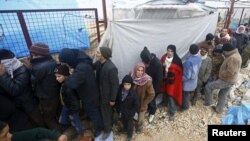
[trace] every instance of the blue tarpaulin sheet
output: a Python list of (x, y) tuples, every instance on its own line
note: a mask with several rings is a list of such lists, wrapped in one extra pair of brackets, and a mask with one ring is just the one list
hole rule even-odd
[[(24, 13), (24, 16), (29, 33), (32, 43), (43, 42), (49, 45), (51, 53), (59, 52), (62, 48), (66, 47), (71, 48), (89, 48), (90, 46), (89, 34), (86, 28), (84, 20), (84, 16), (79, 13), (73, 12), (75, 13), (59, 12), (48, 12), (46, 13), (41, 12), (37, 13)], [(28, 49), (25, 40), (20, 24), (17, 17), (16, 13), (0, 13), (0, 48), (4, 48), (12, 50), (16, 55), (18, 57), (25, 56), (29, 55)]]
[(246, 125), (248, 121), (250, 118), (250, 103), (244, 103), (239, 106), (233, 106), (229, 107), (228, 111), (227, 112), (226, 116), (223, 117), (222, 122), (223, 124), (228, 125)]

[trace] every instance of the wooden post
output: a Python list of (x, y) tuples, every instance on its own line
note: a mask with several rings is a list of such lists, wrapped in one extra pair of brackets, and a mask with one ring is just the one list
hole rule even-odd
[(238, 26), (240, 26), (242, 18), (242, 17), (244, 13), (245, 8), (243, 8), (240, 19)]
[(23, 34), (27, 45), (28, 49), (31, 47), (32, 43), (28, 30), (24, 17), (22, 12), (20, 11), (17, 12), (18, 19), (20, 23)]
[(104, 26), (106, 30), (107, 27), (107, 17), (106, 4), (106, 0), (102, 0), (103, 10)]
[(233, 12), (233, 8), (234, 6), (235, 0), (231, 0), (231, 5), (228, 12), (227, 19), (226, 23), (225, 28), (228, 28), (230, 24), (231, 20), (231, 16)]

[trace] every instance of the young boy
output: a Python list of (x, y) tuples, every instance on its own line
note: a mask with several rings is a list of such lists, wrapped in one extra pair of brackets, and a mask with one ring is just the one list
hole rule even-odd
[(43, 139), (50, 139), (60, 141), (66, 141), (68, 140), (66, 135), (61, 135), (57, 132), (53, 131), (43, 128), (36, 128), (28, 130), (21, 131), (11, 134), (9, 131), (9, 127), (7, 123), (0, 121), (0, 141), (39, 141)]
[(117, 100), (118, 101), (117, 106), (117, 110), (121, 113), (121, 117), (123, 125), (123, 129), (122, 127), (121, 131), (126, 131), (127, 133), (127, 141), (131, 141), (133, 133), (133, 118), (135, 114), (139, 107), (139, 99), (135, 90), (134, 91), (132, 87), (133, 83), (133, 80), (131, 76), (130, 75), (126, 75), (123, 79), (118, 91), (118, 95)]
[(61, 103), (63, 106), (59, 120), (59, 124), (60, 123), (64, 125), (67, 125), (71, 123), (75, 128), (79, 136), (82, 136), (83, 134), (83, 129), (79, 115), (80, 105), (80, 100), (76, 93), (71, 89), (66, 87), (65, 88), (64, 82), (67, 81), (68, 76), (70, 75), (68, 66), (64, 64), (61, 64), (56, 67), (55, 72), (56, 80), (60, 83), (61, 83), (60, 97)]

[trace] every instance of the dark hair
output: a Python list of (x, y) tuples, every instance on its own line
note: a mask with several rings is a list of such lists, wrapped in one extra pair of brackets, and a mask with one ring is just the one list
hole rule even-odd
[(0, 121), (0, 132), (1, 134), (3, 130), (8, 124), (5, 122)]
[(192, 44), (189, 49), (189, 52), (194, 55), (198, 53), (199, 52), (199, 48), (196, 44)]
[(10, 50), (6, 49), (0, 49), (0, 60), (7, 59), (9, 59), (15, 57), (14, 53)]
[(208, 33), (206, 36), (206, 41), (212, 41), (214, 39), (214, 35), (212, 33)]
[(167, 49), (171, 49), (174, 53), (175, 55), (176, 51), (176, 46), (171, 44), (169, 45), (168, 45)]

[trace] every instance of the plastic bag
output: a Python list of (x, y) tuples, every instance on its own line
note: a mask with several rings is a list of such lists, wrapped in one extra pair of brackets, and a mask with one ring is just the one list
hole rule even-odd
[(250, 120), (250, 103), (243, 103), (242, 105), (238, 106), (233, 106), (229, 107), (227, 114), (222, 119), (222, 124), (227, 125), (246, 125), (248, 121), (249, 118)]

